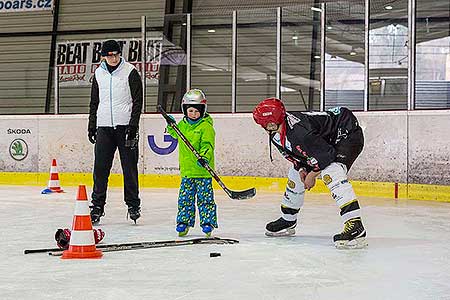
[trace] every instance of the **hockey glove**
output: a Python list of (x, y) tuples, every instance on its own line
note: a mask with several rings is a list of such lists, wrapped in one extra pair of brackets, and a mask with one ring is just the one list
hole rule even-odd
[(125, 132), (125, 147), (132, 148), (136, 148), (138, 143), (138, 127), (129, 125), (131, 126), (128, 126)]
[(197, 164), (198, 166), (203, 167), (205, 168), (208, 163), (208, 160), (205, 158), (201, 158), (197, 160)]
[(90, 128), (88, 131), (88, 138), (91, 143), (94, 144), (96, 143), (97, 131), (97, 129), (95, 128)]
[[(69, 247), (71, 234), (71, 230), (66, 228), (67, 229), (58, 229), (55, 235), (55, 239), (57, 243), (57, 246), (62, 249), (68, 249)], [(95, 244), (97, 244), (102, 241), (105, 235), (104, 231), (100, 229), (93, 229), (94, 238)]]
[(70, 229), (58, 229), (55, 235), (55, 239), (57, 243), (57, 246), (62, 249), (68, 249), (70, 240), (71, 233)]
[(100, 243), (103, 239), (105, 235), (105, 232), (102, 230), (98, 228), (94, 228), (93, 230), (94, 234), (94, 238), (95, 244), (96, 244)]

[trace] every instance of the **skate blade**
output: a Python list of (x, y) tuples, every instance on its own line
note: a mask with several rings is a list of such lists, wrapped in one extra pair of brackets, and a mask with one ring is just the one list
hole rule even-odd
[(347, 241), (336, 241), (335, 243), (335, 247), (338, 249), (362, 249), (368, 247), (368, 243), (364, 237), (360, 238), (358, 238), (353, 240)]
[(267, 231), (265, 233), (266, 236), (271, 237), (276, 237), (291, 236), (295, 235), (295, 228), (286, 228), (288, 229), (284, 229), (277, 232), (273, 232)]

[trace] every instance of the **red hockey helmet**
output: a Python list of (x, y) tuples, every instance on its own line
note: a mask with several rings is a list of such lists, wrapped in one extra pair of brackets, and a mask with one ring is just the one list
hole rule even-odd
[(283, 124), (286, 113), (285, 107), (283, 103), (280, 99), (274, 98), (267, 98), (258, 104), (253, 111), (253, 117), (256, 123), (260, 125), (265, 129), (269, 123), (273, 123), (277, 125)]

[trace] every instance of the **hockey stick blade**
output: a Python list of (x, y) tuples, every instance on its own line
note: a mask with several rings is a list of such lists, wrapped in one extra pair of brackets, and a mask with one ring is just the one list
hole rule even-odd
[(230, 198), (239, 200), (243, 200), (251, 198), (255, 196), (256, 194), (256, 190), (255, 188), (251, 188), (243, 191), (233, 191), (229, 190), (230, 194)]
[[(147, 242), (122, 244), (118, 244), (102, 245), (104, 247), (96, 247), (103, 252), (110, 252), (123, 251), (144, 249), (157, 248), (170, 247), (190, 245), (203, 244), (235, 244), (240, 242), (238, 240), (232, 239), (214, 237), (212, 238), (201, 238), (181, 240), (165, 241)], [(53, 256), (61, 256), (64, 251), (59, 251), (55, 252), (48, 252), (48, 255)]]
[[(211, 175), (226, 193), (231, 199), (239, 200), (243, 200), (254, 197), (256, 193), (255, 187), (244, 191), (232, 191), (228, 189), (220, 178), (217, 174), (211, 167), (207, 162), (203, 166)], [(179, 129), (176, 124), (176, 123), (167, 113), (162, 107), (161, 105), (158, 105), (158, 109), (159, 111), (167, 122), (173, 129), (177, 134), (178, 136), (190, 150), (198, 160), (202, 158), (198, 152), (187, 139)]]

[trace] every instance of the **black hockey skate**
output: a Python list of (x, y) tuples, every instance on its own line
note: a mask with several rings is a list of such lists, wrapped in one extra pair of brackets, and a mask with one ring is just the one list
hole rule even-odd
[(359, 249), (364, 248), (368, 246), (366, 239), (366, 232), (362, 223), (361, 218), (357, 217), (359, 218), (354, 218), (349, 220), (345, 222), (343, 232), (338, 234), (334, 235), (333, 240), (337, 249)]
[(128, 216), (129, 216), (131, 220), (133, 220), (136, 225), (137, 218), (138, 219), (139, 219), (141, 215), (140, 211), (140, 207), (129, 207), (128, 210)]
[(91, 212), (90, 210), (90, 215), (92, 224), (97, 224), (100, 222), (100, 218), (105, 215), (103, 207), (92, 205), (94, 206), (90, 206)]
[(276, 237), (279, 236), (290, 236), (295, 234), (295, 228), (297, 224), (297, 221), (288, 221), (280, 217), (280, 218), (267, 224), (266, 227), (266, 236)]

